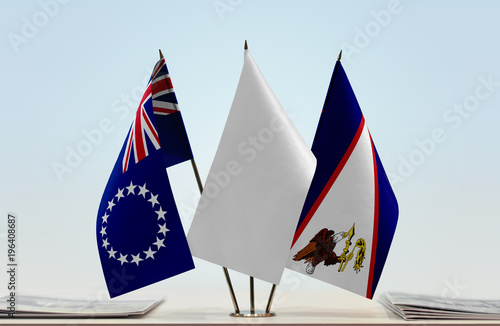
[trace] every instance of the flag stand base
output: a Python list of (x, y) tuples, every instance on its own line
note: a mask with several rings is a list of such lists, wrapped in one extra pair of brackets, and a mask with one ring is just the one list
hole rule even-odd
[(252, 313), (249, 311), (242, 311), (238, 313), (234, 312), (233, 312), (229, 314), (231, 317), (272, 317), (277, 315), (275, 313), (271, 311), (269, 312), (261, 311), (257, 311), (253, 313)]
[[(229, 315), (232, 317), (245, 317), (249, 318), (254, 317), (271, 317), (276, 316), (276, 313), (270, 311), (276, 288), (276, 284), (273, 284), (271, 291), (265, 311), (256, 311), (255, 308), (254, 284), (254, 277), (250, 276), (250, 310), (244, 311), (240, 311), (237, 304), (234, 304), (236, 310)], [(235, 303), (235, 300), (232, 301)]]

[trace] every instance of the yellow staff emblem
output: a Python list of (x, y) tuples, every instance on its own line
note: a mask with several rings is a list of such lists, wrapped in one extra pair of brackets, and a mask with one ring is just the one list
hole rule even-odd
[(353, 269), (358, 273), (363, 266), (362, 264), (364, 260), (366, 248), (366, 243), (364, 239), (360, 238), (357, 240), (352, 251), (349, 254), (352, 239), (355, 234), (355, 222), (349, 232), (344, 235), (344, 237), (348, 237), (346, 244), (341, 255), (338, 259), (339, 265), (338, 271), (343, 272), (349, 261), (354, 257), (355, 248), (359, 248), (354, 264)]

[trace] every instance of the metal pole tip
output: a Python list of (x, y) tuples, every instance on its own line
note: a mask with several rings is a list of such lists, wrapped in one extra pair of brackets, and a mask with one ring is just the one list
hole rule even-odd
[(160, 59), (163, 59), (164, 57), (160, 48), (159, 51)]
[(340, 61), (341, 60), (342, 50), (341, 50), (339, 54), (337, 62), (338, 61)]
[(247, 40), (245, 40), (244, 49), (244, 50), (248, 50)]

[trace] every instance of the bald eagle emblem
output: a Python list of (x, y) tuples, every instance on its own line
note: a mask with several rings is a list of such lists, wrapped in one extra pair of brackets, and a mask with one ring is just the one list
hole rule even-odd
[[(357, 274), (361, 270), (366, 250), (366, 244), (364, 239), (360, 238), (356, 241), (351, 252), (350, 248), (355, 234), (355, 224), (348, 232), (340, 232), (336, 233), (332, 230), (324, 228), (315, 235), (304, 248), (298, 251), (293, 258), (294, 262), (303, 260), (307, 264), (305, 269), (307, 274), (313, 274), (317, 265), (323, 262), (325, 266), (339, 264), (338, 272), (343, 272), (348, 263), (353, 259), (356, 249), (358, 249), (353, 267)], [(334, 250), (337, 244), (343, 240), (345, 239), (345, 246), (341, 255), (337, 255)]]

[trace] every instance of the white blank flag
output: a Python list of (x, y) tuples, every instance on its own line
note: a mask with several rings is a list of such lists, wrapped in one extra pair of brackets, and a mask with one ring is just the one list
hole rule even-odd
[(315, 170), (316, 162), (314, 156), (292, 123), (274, 94), (247, 49), (244, 55), (244, 65), (231, 109), (192, 224), (188, 234), (188, 239), (192, 253), (196, 257), (215, 263), (271, 283), (278, 284), (287, 261), (291, 244), (301, 210)]

